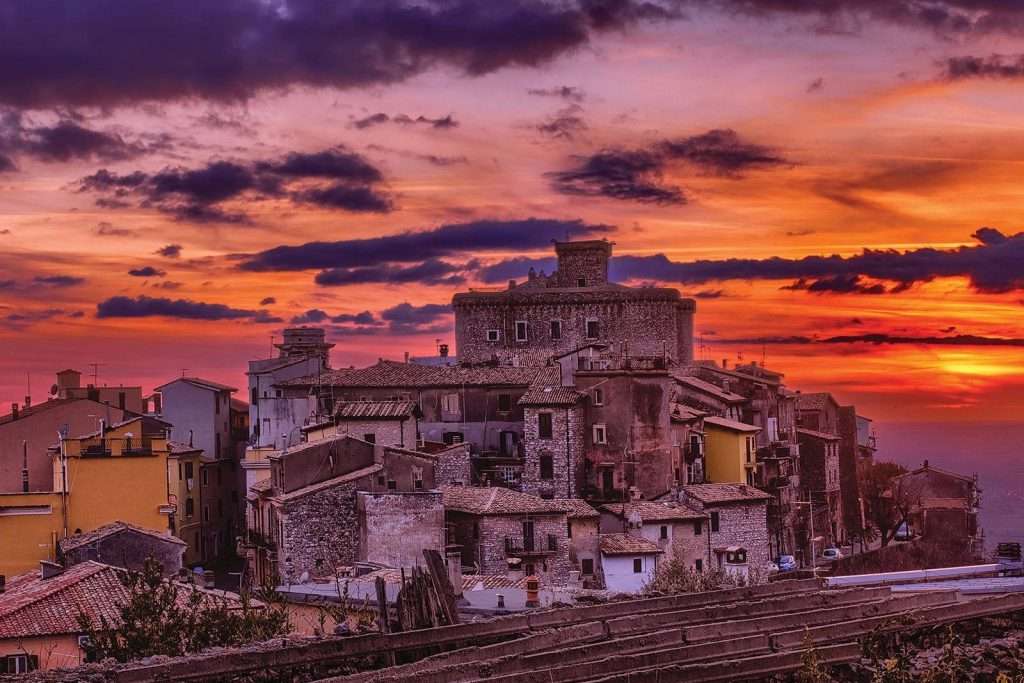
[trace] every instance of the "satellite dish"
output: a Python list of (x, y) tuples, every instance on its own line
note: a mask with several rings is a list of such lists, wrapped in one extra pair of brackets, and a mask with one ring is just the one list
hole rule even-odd
[(58, 394), (59, 388), (57, 384), (53, 384), (50, 389), (50, 396), (54, 396)]

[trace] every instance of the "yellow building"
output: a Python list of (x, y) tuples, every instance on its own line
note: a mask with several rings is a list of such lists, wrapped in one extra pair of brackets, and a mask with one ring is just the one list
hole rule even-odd
[(704, 418), (705, 444), (705, 473), (707, 483), (736, 483), (753, 485), (756, 465), (756, 434), (760, 431), (759, 427), (722, 417), (710, 416)]
[(231, 491), (237, 496), (235, 461), (209, 457), (201, 449), (171, 441), (168, 473), (168, 483), (175, 509), (171, 524), (174, 535), (187, 543), (188, 547), (183, 560), (185, 565), (208, 563), (233, 553), (237, 535), (244, 535), (244, 519), (237, 519), (233, 514), (238, 504), (231, 496)]
[(53, 449), (53, 486), (50, 492), (28, 493), (0, 493), (0, 574), (11, 576), (37, 567), (40, 560), (57, 561), (56, 547), (59, 540), (116, 521), (122, 521), (153, 530), (167, 530), (171, 507), (168, 500), (168, 449), (166, 437), (167, 424), (154, 418), (139, 416), (111, 426), (101, 425), (101, 430), (89, 435), (62, 439), (59, 446)]

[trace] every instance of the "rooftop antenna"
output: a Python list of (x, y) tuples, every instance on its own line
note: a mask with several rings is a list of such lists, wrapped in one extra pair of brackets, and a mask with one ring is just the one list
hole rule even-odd
[(187, 372), (190, 369), (182, 367), (184, 368), (181, 368), (181, 377), (185, 377)]
[(762, 367), (766, 367), (766, 342), (763, 341), (762, 344), (762, 362), (761, 360)]
[(93, 387), (98, 386), (98, 368), (107, 364), (103, 363), (94, 363), (96, 362), (87, 364), (87, 365), (92, 368), (93, 382)]
[(269, 358), (273, 358), (274, 349), (274, 345), (275, 335), (271, 333), (270, 338), (270, 354)]

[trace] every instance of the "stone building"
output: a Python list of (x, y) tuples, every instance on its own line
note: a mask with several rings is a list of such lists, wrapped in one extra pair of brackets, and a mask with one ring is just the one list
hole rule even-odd
[(440, 490), (405, 492), (374, 492), (358, 491), (357, 496), (358, 529), (360, 533), (359, 560), (399, 568), (424, 564), (423, 549), (432, 549), (443, 554), (446, 540), (445, 511)]
[[(817, 555), (825, 547), (847, 543), (841, 498), (840, 473), (839, 435), (799, 427), (797, 431), (800, 442), (800, 482), (803, 500), (813, 502), (814, 526), (815, 535), (824, 537), (824, 545), (815, 545)], [(806, 542), (804, 552), (810, 553), (810, 544)], [(809, 535), (809, 527), (803, 531)]]
[(174, 576), (182, 567), (186, 543), (164, 531), (151, 530), (121, 521), (117, 521), (86, 532), (70, 536), (59, 541), (59, 555), (63, 565), (69, 567), (89, 560), (127, 569), (141, 570), (147, 557), (159, 561), (166, 576)]
[(722, 568), (725, 562), (728, 549), (740, 547), (746, 550), (747, 563), (751, 567), (765, 568), (770, 560), (766, 508), (771, 497), (759, 489), (743, 484), (701, 484), (682, 487), (679, 496), (680, 501), (688, 507), (708, 515), (708, 527), (705, 531), (707, 561), (705, 567)]
[(570, 580), (571, 563), (566, 506), (564, 501), (548, 500), (502, 487), (487, 487), (443, 486), (443, 492), (449, 543), (461, 546), (463, 571), (469, 573), (473, 570), (478, 574), (507, 574), (521, 576), (537, 575), (545, 585), (564, 585)]
[(584, 478), (584, 432), (586, 419), (584, 401), (585, 395), (573, 388), (539, 381), (518, 401), (524, 412), (524, 434), (525, 454), (521, 484), (522, 491), (546, 498), (579, 498)]
[[(370, 558), (398, 560), (420, 557), (423, 547), (443, 551), (444, 533), (440, 521), (440, 498), (425, 494), (436, 489), (435, 467), (438, 455), (369, 443), (349, 436), (316, 441), (271, 457), (271, 478), (251, 488), (248, 543), (251, 577), (260, 583), (268, 581), (301, 582), (303, 577), (335, 576), (340, 569)], [(417, 533), (402, 537), (406, 548), (377, 548), (378, 543), (394, 543), (397, 520), (406, 517), (420, 527)], [(410, 529), (404, 521), (401, 528)]]
[(971, 551), (980, 552), (983, 544), (982, 531), (977, 522), (980, 498), (977, 476), (966, 476), (934, 467), (926, 459), (921, 467), (896, 478), (887, 494), (897, 508), (897, 514), (905, 517), (912, 531), (930, 540), (961, 543)]
[(681, 297), (676, 289), (647, 287), (629, 287), (609, 282), (608, 269), (613, 244), (605, 240), (554, 243), (559, 268), (549, 276), (531, 273), (525, 282), (510, 281), (508, 288), (498, 291), (475, 290), (456, 294), (453, 298), (457, 354), (462, 363), (496, 363), (508, 365), (543, 365), (550, 358), (593, 342), (607, 343), (620, 353), (641, 356), (660, 356), (678, 364), (689, 363), (693, 357), (693, 320), (695, 301)]
[(333, 414), (328, 419), (303, 427), (302, 431), (307, 441), (312, 441), (337, 436), (351, 435), (365, 441), (408, 448), (415, 448), (419, 437), (419, 419), (422, 415), (416, 403), (409, 401), (339, 401), (334, 404)]
[(579, 571), (584, 587), (600, 587), (600, 550), (599, 546), (600, 524), (600, 513), (583, 500), (572, 498), (559, 500), (566, 508), (569, 544), (569, 559), (574, 569)]
[(698, 571), (704, 570), (707, 560), (707, 532), (708, 514), (674, 501), (655, 501), (637, 500), (626, 503), (606, 504), (601, 507), (601, 532), (606, 534), (615, 533), (625, 533), (639, 536), (653, 543), (664, 552), (663, 559), (677, 561)]

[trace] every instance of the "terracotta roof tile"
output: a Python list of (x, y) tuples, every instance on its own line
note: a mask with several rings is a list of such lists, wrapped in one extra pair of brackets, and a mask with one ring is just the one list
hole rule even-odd
[(525, 386), (530, 384), (542, 369), (534, 367), (488, 366), (431, 366), (383, 360), (368, 368), (339, 370), (281, 382), (287, 386), (309, 386), (318, 383), (325, 386), (344, 387), (411, 387), (434, 386), (489, 385)]
[(770, 495), (752, 486), (732, 483), (710, 483), (683, 486), (682, 490), (686, 496), (691, 497), (705, 504), (711, 504), (737, 502), (752, 502), (765, 501), (771, 498)]
[(797, 401), (798, 409), (803, 410), (824, 410), (830, 402), (835, 402), (830, 393), (826, 392), (817, 392), (815, 393), (801, 393), (797, 395)]
[(600, 552), (605, 555), (626, 555), (663, 553), (664, 551), (653, 542), (643, 538), (626, 534), (605, 534), (600, 536)]
[(566, 509), (563, 500), (547, 500), (528, 494), (501, 487), (442, 486), (443, 502), (446, 509), (470, 514), (489, 515), (565, 513)]
[(673, 372), (672, 376), (676, 381), (685, 386), (695, 390), (715, 397), (728, 403), (736, 403), (745, 402), (747, 399), (742, 395), (727, 391), (714, 384), (692, 376)]
[(799, 427), (796, 430), (798, 435), (805, 435), (814, 438), (831, 441), (838, 441), (842, 439), (837, 435), (810, 429)]
[(61, 540), (59, 544), (62, 550), (66, 552), (116, 534), (126, 531), (132, 531), (152, 537), (158, 540), (180, 545), (187, 545), (181, 539), (162, 532), (141, 527), (122, 521), (116, 521), (109, 524), (104, 525), (85, 533), (77, 534)]
[(716, 426), (725, 429), (742, 432), (760, 432), (760, 427), (718, 416), (709, 416), (704, 418), (704, 422), (705, 426), (710, 425)]
[(336, 403), (334, 416), (338, 419), (387, 419), (412, 417), (418, 410), (417, 404), (412, 401), (345, 401)]
[(643, 522), (703, 519), (707, 517), (705, 513), (695, 510), (683, 504), (672, 502), (635, 501), (626, 505), (619, 503), (603, 505), (601, 509), (621, 517), (624, 513), (624, 506), (626, 515), (631, 515), (635, 512), (639, 513)]
[(599, 512), (593, 508), (590, 504), (583, 500), (575, 498), (569, 498), (565, 499), (557, 499), (563, 505), (569, 518), (582, 518), (599, 517)]

